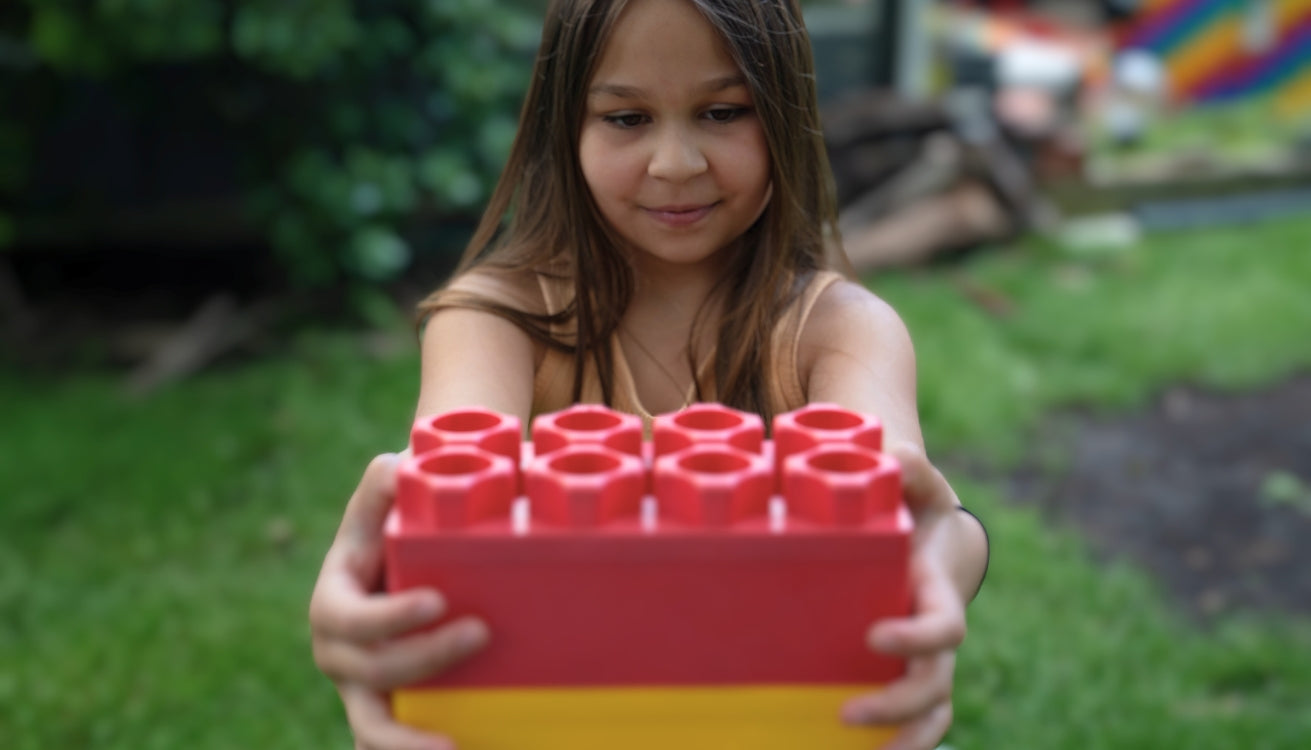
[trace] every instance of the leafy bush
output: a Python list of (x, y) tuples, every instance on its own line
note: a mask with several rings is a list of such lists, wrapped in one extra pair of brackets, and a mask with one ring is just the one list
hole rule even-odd
[[(33, 149), (58, 112), (57, 96), (95, 85), (143, 117), (165, 117), (185, 110), (220, 126), (236, 146), (234, 175), (248, 214), (295, 279), (310, 284), (344, 278), (386, 279), (408, 266), (419, 220), (473, 214), (484, 200), (508, 150), (538, 33), (538, 14), (530, 0), (96, 0), (23, 0), (0, 9), (0, 116), (0, 200), (21, 197), (38, 166), (30, 162)], [(26, 218), (21, 207), (8, 215), (0, 208), (0, 247), (22, 237)]]

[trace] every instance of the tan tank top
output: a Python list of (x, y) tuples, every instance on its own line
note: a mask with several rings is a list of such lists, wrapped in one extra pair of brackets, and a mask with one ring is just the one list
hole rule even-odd
[[(799, 408), (806, 404), (806, 392), (797, 361), (801, 333), (816, 301), (829, 286), (844, 277), (834, 272), (817, 272), (801, 295), (782, 315), (771, 337), (771, 358), (776, 374), (769, 382), (770, 406), (776, 414)], [(574, 362), (572, 356), (549, 348), (534, 375), (533, 415), (561, 410), (572, 404)], [(612, 408), (640, 416), (649, 430), (653, 416), (640, 402), (633, 377), (616, 333), (612, 340), (614, 387)], [(539, 277), (540, 286), (548, 313), (557, 313), (566, 307), (573, 293), (569, 281)], [(602, 389), (593, 364), (589, 362), (582, 383), (581, 402), (586, 403), (603, 403)], [(714, 360), (712, 350), (699, 367), (698, 380), (708, 385), (703, 389), (703, 401), (716, 400), (714, 383), (704, 376)], [(561, 327), (552, 329), (553, 334), (567, 337), (571, 330)], [(691, 401), (693, 393), (688, 393), (685, 400)]]

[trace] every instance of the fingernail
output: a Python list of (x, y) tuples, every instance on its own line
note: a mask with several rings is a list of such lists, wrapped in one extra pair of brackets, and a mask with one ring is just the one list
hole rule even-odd
[(861, 724), (865, 722), (864, 712), (860, 710), (859, 706), (847, 705), (841, 709), (841, 719), (844, 723), (851, 724)]
[(882, 652), (891, 651), (896, 648), (897, 642), (895, 635), (881, 629), (873, 629), (868, 634), (867, 641), (871, 649)]
[(475, 649), (484, 645), (488, 638), (489, 634), (487, 626), (481, 620), (475, 620), (463, 623), (456, 637), (458, 646), (463, 649)]
[(444, 602), (439, 594), (434, 592), (423, 596), (419, 599), (416, 608), (418, 615), (423, 618), (429, 620), (438, 616), (441, 612), (444, 606)]

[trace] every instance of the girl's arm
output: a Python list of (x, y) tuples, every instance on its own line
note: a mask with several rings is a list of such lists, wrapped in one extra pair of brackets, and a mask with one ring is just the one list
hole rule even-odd
[[(486, 311), (462, 308), (445, 308), (428, 318), (422, 335), (420, 388), (416, 417), (463, 407), (478, 406), (517, 416), (526, 424), (531, 412), (533, 392), (533, 378), (537, 353), (534, 343), (528, 334), (506, 319)], [(479, 280), (477, 291), (496, 294), (493, 299), (499, 298), (524, 308), (535, 302), (525, 290)], [(463, 282), (467, 286), (473, 286), (475, 279)]]
[(916, 406), (916, 371), (913, 347), (906, 326), (890, 306), (864, 288), (848, 281), (840, 281), (827, 288), (817, 301), (804, 330), (799, 352), (800, 366), (808, 376), (805, 382), (809, 401), (829, 401), (857, 411), (877, 416), (883, 424), (886, 444), (907, 442), (923, 447)]
[[(373, 461), (348, 505), (339, 533), (325, 558), (311, 602), (310, 618), (314, 655), (319, 668), (335, 681), (359, 750), (413, 750), (451, 747), (448, 741), (396, 723), (389, 712), (386, 692), (438, 673), (482, 647), (490, 635), (485, 624), (470, 617), (457, 618), (415, 635), (413, 629), (441, 620), (446, 606), (439, 592), (418, 588), (397, 594), (377, 593), (382, 561), (382, 525), (393, 500), (395, 456), (385, 456)], [(419, 416), (465, 406), (479, 406), (528, 418), (532, 403), (534, 347), (530, 338), (514, 325), (492, 313), (451, 307), (432, 314), (423, 333)]]
[(870, 648), (907, 658), (907, 674), (879, 692), (854, 697), (843, 706), (843, 718), (852, 724), (899, 725), (898, 734), (884, 750), (932, 750), (951, 726), (955, 652), (965, 636), (965, 605), (976, 593), (987, 565), (987, 536), (972, 515), (959, 512), (960, 503), (949, 485), (925, 457), (916, 408), (914, 353), (906, 327), (890, 306), (856, 284), (840, 282), (825, 290), (807, 323), (798, 355), (810, 401), (830, 402), (879, 417), (884, 426), (885, 449), (902, 463), (903, 494), (915, 520), (912, 561), (913, 614), (881, 622), (867, 632)]
[(954, 512), (960, 503), (945, 480), (926, 460), (917, 409), (915, 356), (909, 333), (897, 313), (886, 303), (859, 285), (843, 281), (830, 286), (819, 298), (805, 328), (798, 355), (809, 402), (831, 402), (852, 410), (877, 416), (883, 424), (885, 449), (901, 458), (907, 470), (907, 494), (921, 502), (918, 521), (932, 521), (934, 527), (945, 521), (948, 539), (932, 540), (943, 547), (943, 559), (962, 598), (968, 602), (977, 590), (987, 562), (986, 538), (982, 528), (969, 514)]

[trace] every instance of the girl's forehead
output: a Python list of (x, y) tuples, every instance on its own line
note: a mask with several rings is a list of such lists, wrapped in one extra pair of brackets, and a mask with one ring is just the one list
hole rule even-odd
[(629, 84), (638, 79), (650, 81), (684, 81), (689, 79), (720, 80), (741, 75), (726, 44), (709, 20), (688, 0), (632, 0), (623, 10), (604, 47), (593, 77), (593, 84)]

